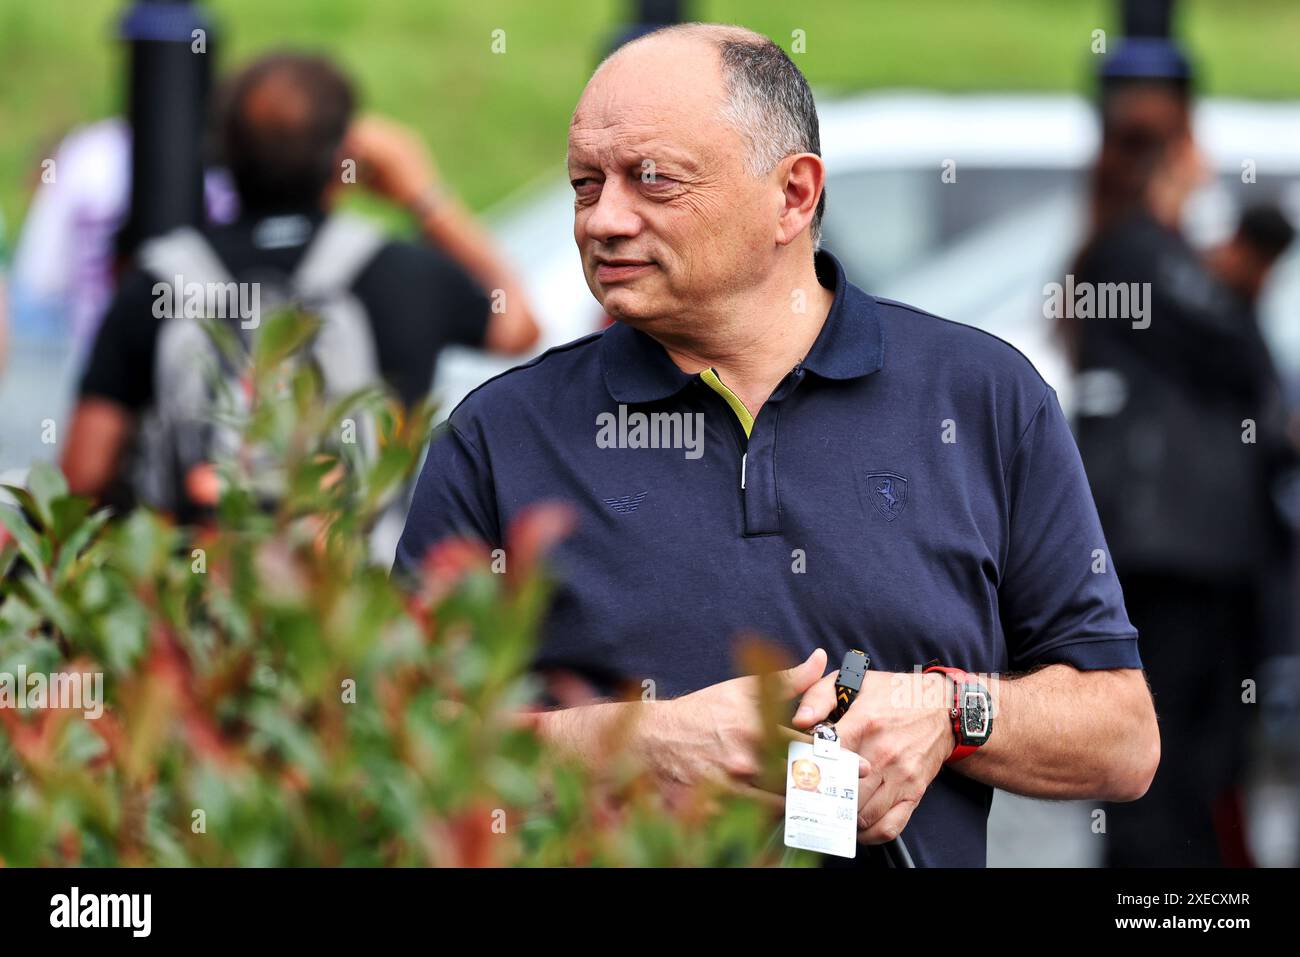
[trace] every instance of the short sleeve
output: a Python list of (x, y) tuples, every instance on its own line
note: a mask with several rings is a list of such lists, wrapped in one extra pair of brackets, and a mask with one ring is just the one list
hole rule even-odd
[(366, 305), (376, 338), (377, 355), (383, 375), (408, 407), (428, 396), (439, 351), (447, 344), (481, 345), (486, 332), (489, 311), (487, 294), (454, 262), (438, 250), (424, 243), (397, 242), (388, 244), (358, 280), (355, 292)]
[(152, 316), (150, 278), (138, 271), (124, 280), (98, 329), (80, 382), (79, 393), (82, 398), (103, 398), (115, 402), (132, 411), (139, 411), (153, 402), (153, 366), (157, 335), (161, 321)]
[(411, 576), (418, 570), (430, 548), (449, 537), (470, 537), (496, 547), (501, 544), (495, 500), (490, 474), (480, 452), (448, 421), (435, 432), (412, 499), (405, 526), (397, 547), (393, 573), (403, 577)]
[(1049, 663), (1068, 663), (1082, 670), (1141, 668), (1136, 631), (1127, 617), (1122, 592), (1112, 563), (1078, 450), (1054, 391), (1049, 387), (1007, 465), (1006, 478), (1009, 513), (1009, 538), (999, 595), (1000, 611), (1012, 669), (1022, 670)]
[(469, 274), (453, 261), (446, 259), (440, 278), (440, 300), (444, 305), (447, 342), (474, 348), (481, 348), (486, 338), (490, 315), (490, 302), (488, 294)]

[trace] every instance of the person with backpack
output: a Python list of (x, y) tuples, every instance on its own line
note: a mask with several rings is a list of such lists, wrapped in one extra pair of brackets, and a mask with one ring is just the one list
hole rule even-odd
[[(234, 77), (227, 89), (220, 127), (222, 149), (239, 197), (241, 213), (229, 226), (179, 229), (143, 243), (133, 270), (124, 275), (97, 335), (81, 381), (62, 465), (72, 491), (123, 506), (139, 501), (191, 522), (213, 505), (218, 491), (210, 462), (224, 438), (211, 413), (217, 386), (206, 373), (216, 366), (225, 378), (238, 378), (240, 369), (224, 368), (195, 311), (225, 322), (246, 346), (263, 318), (294, 301), (318, 316), (322, 326), (307, 351), (320, 370), (327, 397), (383, 382), (409, 407), (428, 394), (437, 357), (444, 345), (461, 344), (510, 355), (532, 348), (539, 331), (518, 284), (466, 209), (441, 187), (432, 161), (416, 135), (378, 116), (353, 120), (355, 96), (347, 78), (327, 58), (280, 52), (259, 59)], [(425, 242), (394, 241), (365, 219), (334, 209), (342, 192), (357, 185), (406, 208), (416, 220)], [(206, 291), (200, 310), (190, 309), (194, 290)]]

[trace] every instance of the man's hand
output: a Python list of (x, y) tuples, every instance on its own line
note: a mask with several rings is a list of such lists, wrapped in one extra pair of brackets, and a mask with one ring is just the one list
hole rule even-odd
[(382, 196), (407, 208), (440, 181), (431, 154), (417, 134), (392, 120), (372, 115), (359, 118), (349, 130), (340, 151), (342, 159), (356, 161), (358, 182)]
[[(759, 712), (762, 677), (746, 676), (715, 684), (677, 699), (667, 701), (644, 723), (639, 739), (642, 755), (657, 777), (666, 783), (691, 784), (705, 778), (748, 785), (760, 771), (757, 749), (765, 734)], [(813, 687), (828, 662), (825, 650), (817, 649), (801, 664), (770, 676), (776, 683), (775, 692), (781, 700), (793, 700)]]
[[(722, 682), (674, 700), (646, 702), (613, 702), (545, 712), (519, 714), (518, 719), (554, 747), (572, 755), (592, 769), (600, 769), (609, 759), (611, 741), (618, 741), (630, 731), (630, 750), (651, 772), (670, 796), (703, 780), (719, 781), (742, 790), (751, 790), (756, 775), (760, 772), (758, 749), (765, 732), (760, 713), (763, 677), (753, 675)], [(783, 700), (793, 700), (814, 687), (826, 666), (826, 653), (818, 648), (801, 665), (766, 676), (776, 683), (775, 693)], [(777, 728), (779, 734), (795, 740), (807, 740), (789, 728)], [(860, 776), (869, 770), (860, 764)]]
[[(866, 765), (859, 774), (859, 843), (882, 844), (897, 837), (956, 744), (947, 710), (948, 690), (944, 676), (866, 672), (860, 692), (846, 715), (835, 725), (842, 747), (857, 753)], [(836, 671), (817, 682), (804, 695), (794, 719), (796, 728), (810, 728), (834, 713)]]

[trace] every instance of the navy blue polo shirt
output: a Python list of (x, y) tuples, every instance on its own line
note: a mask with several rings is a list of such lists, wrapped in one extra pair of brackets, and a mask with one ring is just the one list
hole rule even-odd
[[(397, 552), (397, 569), (413, 572), (430, 546), (446, 536), (465, 533), (499, 548), (514, 517), (533, 503), (564, 501), (576, 511), (576, 530), (552, 555), (558, 586), (536, 661), (538, 667), (569, 669), (600, 683), (654, 681), (659, 698), (677, 696), (736, 676), (735, 639), (756, 634), (783, 645), (797, 661), (824, 646), (833, 668), (850, 647), (868, 652), (874, 669), (904, 672), (934, 660), (971, 671), (1005, 674), (1063, 662), (1081, 669), (1141, 668), (1138, 650), (1077, 449), (1054, 392), (1020, 353), (990, 334), (870, 295), (849, 283), (838, 260), (823, 251), (816, 258), (818, 280), (835, 294), (828, 317), (808, 355), (783, 379), (754, 419), (711, 370), (696, 376), (681, 371), (653, 338), (622, 323), (553, 350), (482, 385), (458, 406), (431, 445)], [(944, 768), (903, 831), (917, 865), (984, 865), (990, 787)]]

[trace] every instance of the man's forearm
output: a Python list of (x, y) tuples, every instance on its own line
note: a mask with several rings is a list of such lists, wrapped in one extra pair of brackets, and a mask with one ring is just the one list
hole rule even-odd
[(61, 466), (72, 494), (96, 498), (102, 495), (116, 474), (119, 460), (134, 425), (133, 416), (117, 402), (91, 396), (79, 400), (74, 410)]
[(1133, 669), (1093, 671), (1079, 671), (1067, 665), (1052, 665), (1024, 676), (997, 682), (994, 729), (987, 744), (952, 767), (971, 778), (1018, 794), (1047, 799), (1096, 798), (1121, 801), (1134, 800), (1146, 792), (1159, 760), (1159, 730), (1143, 672)]
[(439, 246), (461, 265), (489, 295), (491, 302), (489, 321), (482, 345), (487, 351), (512, 355), (526, 351), (536, 345), (540, 331), (518, 279), (493, 245), (488, 234), (479, 227), (467, 210), (455, 198), (447, 197), (432, 207), (416, 211), (420, 227), (426, 238)]
[(495, 289), (515, 290), (516, 282), (513, 273), (497, 252), (489, 236), (475, 221), (467, 209), (455, 197), (441, 192), (437, 200), (426, 205), (419, 205), (414, 209), (419, 227), (426, 238), (441, 248), (455, 260), (489, 292)]
[(526, 713), (521, 718), (553, 752), (576, 761), (591, 771), (600, 771), (614, 752), (621, 750), (640, 750), (639, 746), (644, 737), (644, 726), (655, 706), (654, 702), (607, 702), (554, 710)]

